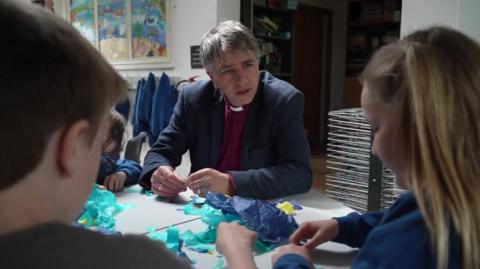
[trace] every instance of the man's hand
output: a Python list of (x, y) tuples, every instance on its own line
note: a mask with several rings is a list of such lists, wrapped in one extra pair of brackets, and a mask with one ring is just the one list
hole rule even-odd
[(233, 187), (230, 181), (228, 174), (220, 172), (214, 169), (209, 168), (205, 168), (193, 173), (187, 177), (186, 182), (186, 186), (190, 188), (194, 192), (198, 194), (202, 194), (208, 191), (232, 195), (233, 191)]
[(178, 175), (176, 173), (172, 167), (168, 166), (161, 166), (156, 169), (152, 175), (151, 180), (151, 190), (156, 194), (163, 197), (172, 197), (177, 196), (181, 192), (186, 191), (185, 183), (183, 179)]

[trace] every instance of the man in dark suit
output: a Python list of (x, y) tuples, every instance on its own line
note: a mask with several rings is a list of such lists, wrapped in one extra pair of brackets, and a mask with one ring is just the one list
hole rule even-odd
[[(259, 71), (258, 48), (255, 38), (247, 27), (236, 21), (226, 21), (221, 23), (207, 33), (202, 40), (200, 52), (202, 61), (211, 80), (197, 82), (183, 88), (169, 125), (162, 133), (145, 158), (140, 184), (144, 187), (163, 197), (173, 197), (189, 188), (198, 193), (209, 191), (262, 199), (267, 199), (306, 192), (310, 189), (312, 182), (312, 172), (309, 157), (309, 147), (303, 127), (302, 119), (304, 99), (302, 94), (290, 84), (276, 78), (266, 71)], [(173, 169), (181, 164), (181, 156), (189, 149), (191, 164), (191, 174), (185, 179), (180, 178)]]

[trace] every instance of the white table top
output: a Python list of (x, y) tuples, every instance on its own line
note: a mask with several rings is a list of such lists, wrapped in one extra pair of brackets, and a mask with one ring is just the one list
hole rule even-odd
[(137, 185), (126, 189), (126, 190), (120, 193), (116, 194), (118, 203), (123, 204), (130, 204), (135, 207), (126, 210), (116, 216), (116, 230), (124, 233), (143, 234), (148, 232), (147, 228), (153, 227), (158, 230), (182, 223), (187, 221), (191, 221), (200, 218), (197, 216), (185, 215), (180, 209), (191, 200), (190, 196), (194, 193), (190, 191), (182, 193), (172, 201), (163, 200), (155, 195), (141, 194), (141, 187)]
[[(186, 215), (180, 210), (190, 199), (192, 192), (188, 191), (180, 194), (179, 198), (171, 202), (167, 202), (159, 200), (154, 196), (149, 196), (145, 194), (141, 194), (139, 185), (128, 189), (121, 193), (117, 194), (118, 202), (132, 204), (136, 207), (127, 210), (117, 215), (117, 221), (116, 230), (125, 233), (143, 234), (147, 232), (147, 228), (154, 227), (158, 230), (164, 229), (170, 226), (176, 226), (182, 233), (188, 230), (195, 232), (205, 231), (207, 227), (198, 216), (192, 216)], [(353, 210), (315, 190), (311, 189), (310, 191), (304, 194), (286, 197), (285, 200), (290, 200), (295, 199), (303, 206), (302, 210), (296, 211), (295, 220), (300, 224), (306, 221), (323, 219), (346, 215)], [(344, 245), (331, 242), (320, 245), (314, 252), (313, 255), (314, 262), (324, 268), (349, 268), (356, 254), (356, 250)], [(196, 267), (200, 269), (214, 267), (218, 259), (217, 255), (203, 254), (190, 250), (184, 247), (183, 250), (193, 259), (197, 262)], [(271, 257), (274, 252), (255, 256), (255, 258), (258, 268), (271, 268)]]

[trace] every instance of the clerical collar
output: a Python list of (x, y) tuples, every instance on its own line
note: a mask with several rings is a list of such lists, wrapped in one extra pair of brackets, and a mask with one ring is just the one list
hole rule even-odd
[(238, 107), (233, 106), (228, 100), (227, 98), (223, 99), (225, 100), (226, 107), (228, 106), (229, 109), (234, 112), (240, 112), (248, 110), (248, 108), (250, 104), (246, 104), (241, 106), (236, 106)]
[(243, 106), (233, 107), (235, 106), (229, 105), (230, 109), (235, 112), (240, 112), (244, 110)]

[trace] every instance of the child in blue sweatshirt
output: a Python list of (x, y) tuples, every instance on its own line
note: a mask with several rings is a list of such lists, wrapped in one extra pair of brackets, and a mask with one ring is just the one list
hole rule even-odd
[(130, 160), (120, 159), (120, 153), (123, 147), (123, 139), (125, 131), (126, 121), (122, 115), (115, 110), (113, 108), (110, 113), (110, 119), (111, 125), (108, 137), (104, 143), (100, 166), (96, 181), (97, 183), (105, 186), (109, 191), (116, 192), (121, 191), (125, 187), (137, 184), (141, 171), (141, 167), (137, 162)]
[[(313, 268), (309, 253), (315, 247), (330, 240), (361, 248), (351, 268), (480, 268), (480, 179), (480, 119), (480, 45), (458, 31), (442, 27), (433, 27), (415, 32), (397, 42), (384, 47), (375, 53), (360, 77), (363, 87), (361, 102), (365, 117), (370, 124), (374, 134), (372, 152), (380, 158), (384, 164), (395, 172), (397, 184), (408, 191), (395, 202), (390, 209), (384, 212), (352, 213), (344, 217), (303, 223), (291, 236), (289, 245), (282, 247), (273, 258), (274, 268)], [(224, 252), (230, 268), (255, 268), (251, 251), (255, 234), (236, 224), (221, 224), (218, 231), (217, 248)]]

